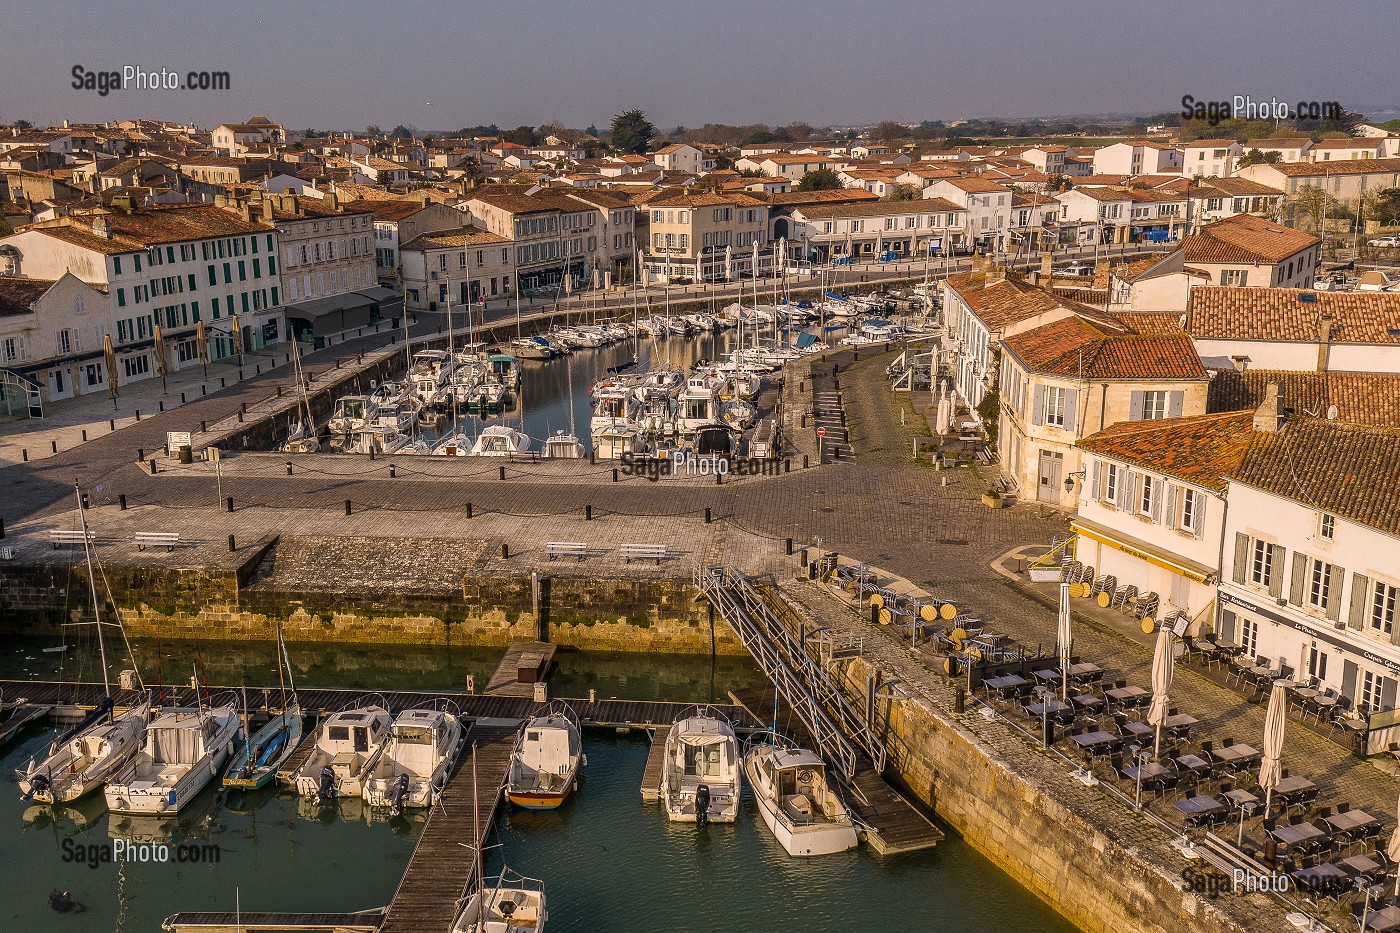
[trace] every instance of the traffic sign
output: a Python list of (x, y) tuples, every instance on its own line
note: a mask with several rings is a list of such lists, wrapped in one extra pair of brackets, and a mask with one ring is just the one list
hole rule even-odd
[(816, 435), (819, 437), (824, 437), (827, 429), (823, 426), (816, 429)]

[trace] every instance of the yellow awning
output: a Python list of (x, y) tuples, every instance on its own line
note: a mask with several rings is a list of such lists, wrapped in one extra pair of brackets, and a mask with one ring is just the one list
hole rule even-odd
[(1107, 545), (1119, 551), (1199, 583), (1205, 583), (1207, 578), (1213, 571), (1193, 562), (1187, 562), (1145, 542), (1112, 532), (1100, 526), (1075, 518), (1071, 523), (1071, 529), (1078, 534)]

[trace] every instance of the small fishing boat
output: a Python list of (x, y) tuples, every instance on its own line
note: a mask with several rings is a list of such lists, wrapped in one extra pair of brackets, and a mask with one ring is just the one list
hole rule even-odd
[(327, 430), (334, 434), (348, 435), (373, 423), (377, 416), (377, 406), (368, 395), (351, 395), (340, 398), (327, 424)]
[(770, 732), (761, 743), (753, 745), (744, 757), (744, 774), (756, 800), (763, 821), (786, 851), (793, 856), (814, 856), (838, 853), (854, 848), (859, 840), (848, 811), (828, 781), (825, 762), (813, 752), (793, 746)]
[(547, 458), (554, 459), (580, 459), (585, 457), (586, 453), (583, 445), (576, 435), (566, 432), (561, 429), (546, 439), (542, 455)]
[(547, 914), (542, 882), (517, 875), (505, 868), (489, 887), (480, 887), (468, 897), (461, 912), (451, 927), (451, 933), (539, 933), (544, 930)]
[(669, 819), (676, 822), (694, 822), (701, 826), (709, 822), (735, 822), (738, 818), (741, 784), (740, 764), (737, 741), (732, 726), (724, 719), (703, 708), (697, 708), (692, 714), (677, 721), (667, 735), (663, 768), (662, 801)]
[(448, 710), (416, 708), (403, 711), (394, 719), (386, 745), (364, 781), (362, 796), (371, 807), (388, 807), (395, 816), (405, 808), (428, 807), (445, 784), (461, 747), (463, 731), (459, 717)]
[(464, 433), (457, 432), (440, 438), (431, 449), (431, 454), (441, 456), (469, 456), (475, 440)]
[(338, 797), (360, 797), (364, 777), (377, 761), (389, 733), (391, 717), (383, 707), (375, 704), (336, 712), (323, 723), (318, 734), (315, 747), (297, 772), (296, 787), (302, 797), (314, 797), (323, 802)]
[(577, 787), (577, 775), (584, 760), (581, 744), (581, 734), (577, 718), (568, 705), (555, 701), (541, 714), (528, 721), (517, 740), (511, 756), (505, 794), (512, 804), (529, 809), (551, 809), (559, 807)]
[[(256, 789), (265, 786), (276, 776), (278, 770), (302, 742), (304, 734), (303, 714), (292, 681), (290, 662), (279, 629), (278, 636), (279, 658), (279, 680), (283, 675), (284, 667), (286, 680), (283, 684), (282, 711), (249, 736), (246, 721), (244, 726), (245, 742), (234, 758), (222, 780), (224, 786), (245, 789)], [(291, 683), (290, 697), (287, 696), (286, 683)], [(245, 720), (247, 706), (245, 695)]]
[(509, 456), (513, 454), (530, 452), (531, 440), (527, 435), (511, 427), (497, 424), (489, 426), (483, 430), (470, 451), (473, 456)]
[(547, 360), (559, 355), (558, 349), (546, 339), (540, 336), (518, 338), (511, 340), (510, 345), (514, 356), (522, 359), (539, 360)]
[(234, 750), (240, 727), (236, 706), (231, 702), (219, 706), (172, 710), (157, 717), (146, 729), (146, 746), (106, 785), (104, 793), (109, 809), (115, 813), (156, 814), (176, 813), (214, 779)]

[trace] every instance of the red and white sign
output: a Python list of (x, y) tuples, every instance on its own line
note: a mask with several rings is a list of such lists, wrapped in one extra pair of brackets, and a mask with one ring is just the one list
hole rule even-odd
[(818, 437), (824, 437), (826, 432), (825, 426), (816, 428), (816, 433)]

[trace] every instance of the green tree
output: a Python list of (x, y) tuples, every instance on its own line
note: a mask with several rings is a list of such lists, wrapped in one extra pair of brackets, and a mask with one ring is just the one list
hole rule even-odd
[(1257, 148), (1249, 149), (1241, 158), (1238, 164), (1241, 168), (1256, 164), (1274, 164), (1281, 161), (1281, 152), (1273, 151), (1266, 153)]
[(908, 137), (909, 131), (902, 125), (893, 121), (883, 121), (875, 126), (871, 131), (871, 139), (887, 143)]
[(505, 141), (524, 146), (532, 146), (537, 144), (536, 134), (533, 126), (521, 125), (514, 129), (503, 133), (502, 137)]
[(619, 151), (640, 154), (645, 153), (656, 134), (656, 128), (647, 118), (646, 114), (637, 108), (616, 115), (613, 119), (611, 127), (611, 141), (613, 148)]
[(762, 145), (774, 142), (777, 138), (775, 134), (766, 128), (750, 131), (738, 140), (738, 145), (743, 146)]
[(394, 138), (410, 138), (415, 135), (412, 129), (403, 125), (396, 125), (390, 133), (390, 136)]
[(832, 169), (816, 169), (805, 173), (795, 186), (795, 190), (802, 191), (836, 190), (844, 187), (838, 175)]
[(22, 131), (27, 131), (33, 128), (32, 122), (25, 119), (16, 119), (12, 124), (14, 127)]
[(895, 184), (890, 187), (887, 193), (883, 196), (881, 200), (890, 202), (901, 201), (913, 201), (919, 199), (919, 191), (915, 186), (907, 184)]
[(1400, 188), (1391, 188), (1378, 191), (1370, 208), (1370, 218), (1386, 226), (1400, 224)]

